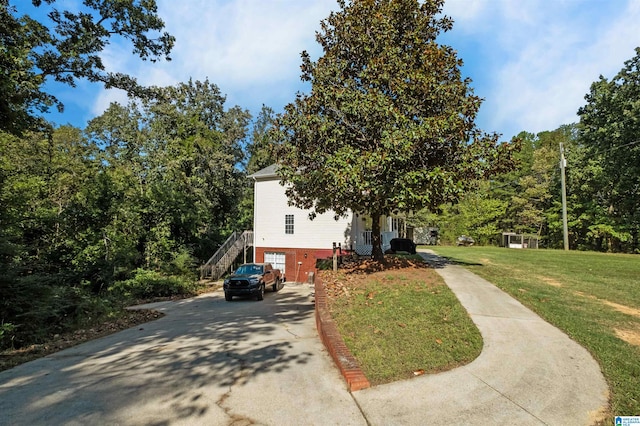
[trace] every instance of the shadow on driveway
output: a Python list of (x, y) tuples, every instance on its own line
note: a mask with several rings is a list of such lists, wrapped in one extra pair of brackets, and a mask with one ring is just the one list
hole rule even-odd
[[(239, 299), (227, 303), (220, 291), (192, 299), (152, 304), (154, 308), (167, 314), (161, 319), (65, 350), (49, 356), (0, 373), (0, 424), (47, 424), (84, 423), (168, 424), (180, 421), (214, 424), (255, 420), (236, 413), (229, 401), (235, 391), (257, 381), (277, 398), (278, 388), (271, 389), (279, 379), (297, 381), (301, 367), (318, 362), (319, 345), (313, 319), (314, 305), (307, 288), (286, 288), (277, 293), (267, 293), (263, 302)], [(303, 396), (307, 390), (296, 391)]]

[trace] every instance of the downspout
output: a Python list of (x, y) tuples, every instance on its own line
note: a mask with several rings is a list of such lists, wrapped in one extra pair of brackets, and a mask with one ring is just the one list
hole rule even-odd
[(254, 192), (253, 219), (253, 234), (252, 257), (252, 261), (255, 262), (257, 261), (256, 254), (257, 237), (256, 228), (256, 221), (257, 199), (257, 190), (256, 186), (257, 180), (254, 176), (253, 178)]

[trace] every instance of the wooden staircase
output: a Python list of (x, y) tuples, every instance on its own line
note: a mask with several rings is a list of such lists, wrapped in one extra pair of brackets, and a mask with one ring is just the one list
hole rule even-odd
[(200, 268), (200, 279), (206, 279), (217, 280), (229, 269), (240, 254), (243, 253), (245, 263), (246, 261), (247, 248), (253, 247), (253, 231), (246, 231), (242, 232), (234, 231), (231, 235), (209, 260)]

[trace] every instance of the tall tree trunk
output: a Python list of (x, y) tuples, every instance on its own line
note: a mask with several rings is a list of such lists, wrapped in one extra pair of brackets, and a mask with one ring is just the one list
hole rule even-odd
[(382, 249), (381, 229), (380, 224), (380, 219), (381, 215), (378, 213), (372, 213), (372, 258), (377, 261), (384, 262), (384, 255)]

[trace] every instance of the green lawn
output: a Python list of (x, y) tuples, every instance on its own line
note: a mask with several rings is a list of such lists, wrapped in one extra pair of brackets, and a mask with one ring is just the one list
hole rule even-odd
[(333, 318), (349, 349), (356, 358), (366, 377), (375, 385), (410, 378), (420, 374), (433, 373), (454, 368), (470, 362), (480, 354), (482, 349), (482, 337), (464, 309), (442, 279), (433, 269), (422, 267), (391, 270), (364, 274), (356, 273), (322, 271), (320, 275), (329, 295), (328, 300)]
[(600, 364), (611, 390), (611, 415), (640, 415), (640, 256), (586, 252), (547, 250), (524, 250), (489, 247), (452, 247), (436, 246), (431, 248), (440, 255), (447, 257), (498, 286), (533, 310), (546, 320), (562, 330), (588, 350)]

